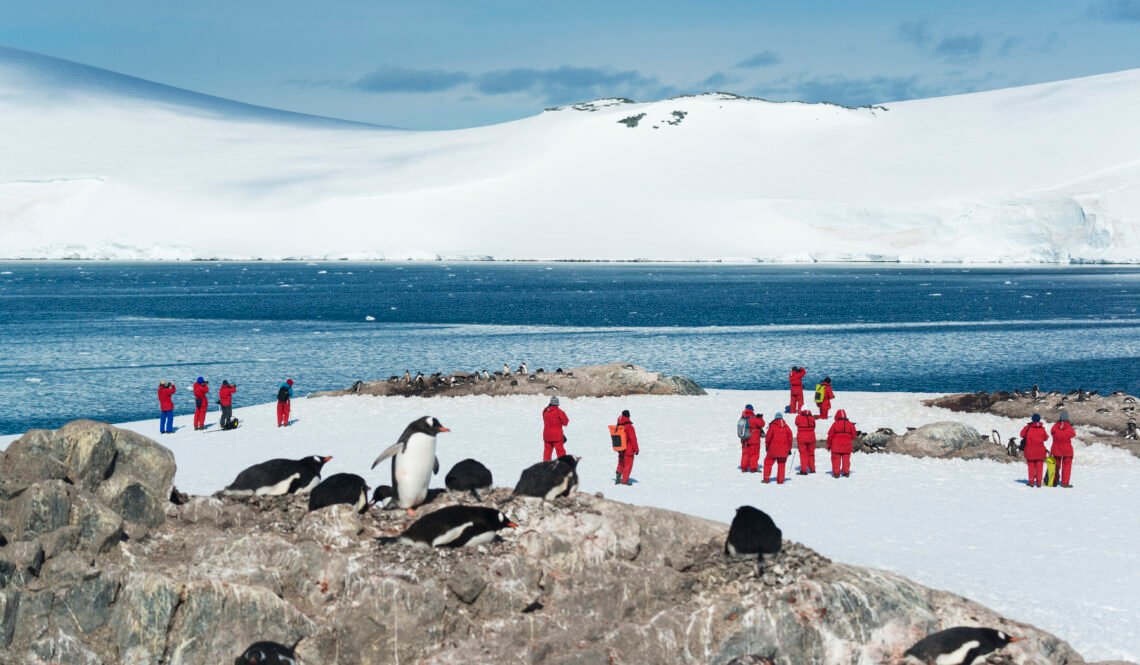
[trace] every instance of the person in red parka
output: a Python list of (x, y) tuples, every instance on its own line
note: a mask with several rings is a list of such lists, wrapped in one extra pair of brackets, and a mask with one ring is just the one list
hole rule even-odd
[(782, 413), (776, 413), (765, 437), (766, 453), (764, 464), (763, 482), (768, 484), (773, 463), (777, 465), (777, 484), (783, 484), (785, 479), (785, 469), (787, 459), (792, 449), (792, 434), (790, 429), (784, 421)]
[(559, 398), (555, 396), (550, 398), (549, 405), (541, 412), (544, 425), (543, 429), (544, 451), (543, 461), (549, 461), (556, 451), (558, 458), (566, 454), (564, 445), (567, 440), (562, 429), (570, 423), (567, 414), (559, 406)]
[(848, 420), (845, 410), (841, 409), (836, 412), (836, 419), (829, 430), (827, 436), (827, 448), (831, 454), (833, 477), (849, 477), (850, 471), (850, 457), (852, 452), (854, 439), (858, 434), (854, 423)]
[(797, 413), (803, 406), (804, 401), (803, 394), (803, 379), (806, 374), (806, 368), (793, 366), (789, 374), (790, 392), (791, 398), (788, 413)]
[(630, 477), (635, 457), (639, 452), (637, 436), (628, 410), (623, 410), (617, 421), (617, 425), (624, 428), (626, 436), (626, 449), (619, 452), (615, 479), (615, 484), (631, 485)]
[(170, 433), (174, 433), (173, 420), (173, 396), (176, 391), (176, 387), (172, 381), (166, 380), (160, 382), (157, 390), (157, 394), (160, 405), (160, 434)]
[(203, 377), (199, 376), (196, 381), (193, 387), (193, 391), (195, 402), (194, 420), (193, 421), (195, 430), (200, 430), (205, 429), (205, 420), (208, 407), (208, 398), (209, 388), (208, 384)]
[(742, 413), (742, 419), (748, 419), (748, 437), (741, 440), (742, 450), (740, 468), (743, 473), (756, 473), (759, 469), (759, 453), (766, 423), (762, 414), (755, 414), (752, 405), (748, 403)]
[[(828, 419), (828, 414), (831, 407), (831, 402), (835, 396), (832, 390), (830, 377), (825, 377), (821, 383), (817, 387), (816, 402), (820, 412), (819, 419)], [(819, 392), (822, 388), (822, 400)]]
[(1043, 467), (1046, 454), (1045, 442), (1050, 438), (1041, 420), (1040, 414), (1033, 414), (1031, 421), (1021, 431), (1020, 436), (1026, 441), (1023, 453), (1028, 466), (1028, 483), (1030, 487), (1041, 487)]
[(232, 413), (232, 404), (233, 394), (237, 391), (237, 386), (228, 382), (228, 380), (223, 380), (219, 392), (219, 404), (221, 407), (221, 417), (220, 424), (223, 430), (231, 429)]
[(797, 416), (795, 422), (797, 430), (797, 441), (801, 462), (799, 475), (805, 475), (816, 472), (815, 465), (816, 431), (816, 420), (809, 410), (803, 408)]
[(1069, 420), (1069, 415), (1067, 411), (1061, 411), (1059, 421), (1052, 426), (1051, 433), (1053, 442), (1050, 449), (1050, 454), (1055, 458), (1056, 468), (1055, 473), (1059, 474), (1060, 486), (1064, 488), (1072, 488), (1069, 481), (1074, 451), (1071, 443), (1076, 433)]

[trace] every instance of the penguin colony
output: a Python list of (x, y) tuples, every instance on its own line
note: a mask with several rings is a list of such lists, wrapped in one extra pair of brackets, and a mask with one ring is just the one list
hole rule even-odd
[[(428, 499), (430, 479), (440, 470), (435, 448), (437, 434), (451, 431), (435, 418), (427, 415), (409, 423), (397, 441), (378, 455), (371, 468), (391, 457), (392, 484), (378, 486), (369, 497), (370, 486), (357, 474), (337, 473), (322, 481), (320, 471), (333, 457), (314, 455), (297, 460), (275, 459), (246, 468), (220, 493), (229, 496), (308, 494), (309, 511), (344, 503), (363, 513), (375, 505), (405, 508), (410, 516)], [(501, 531), (519, 526), (495, 507), (451, 504), (414, 520), (398, 537), (377, 539), (382, 544), (396, 543), (437, 548), (471, 547), (493, 542)], [(943, 665), (980, 665), (988, 655), (1019, 640), (1000, 631), (979, 627), (955, 627), (935, 633), (914, 644), (905, 654), (907, 662)], [(738, 507), (724, 544), (725, 556), (758, 560), (758, 573), (763, 575), (765, 555), (776, 555), (782, 550), (782, 532), (766, 512), (749, 505)], [(535, 464), (523, 470), (513, 494), (551, 500), (572, 495), (578, 488), (578, 457), (568, 455)], [(475, 459), (464, 459), (449, 471), (444, 482), (450, 492), (469, 492), (480, 501), (479, 490), (490, 490), (493, 481), (490, 469)], [(234, 661), (235, 665), (297, 665), (296, 648), (262, 640), (251, 645)]]

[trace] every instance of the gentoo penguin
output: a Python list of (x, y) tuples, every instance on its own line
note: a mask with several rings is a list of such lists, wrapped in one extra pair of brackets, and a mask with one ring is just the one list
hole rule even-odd
[(331, 460), (332, 456), (318, 456), (314, 455), (297, 460), (275, 459), (252, 466), (240, 472), (234, 481), (222, 491), (225, 494), (238, 496), (243, 495), (280, 495), (294, 493), (307, 493), (319, 483), (321, 470), (324, 464)]
[(511, 376), (511, 371), (509, 365), (505, 362), (502, 369), (502, 372), (503, 376)]
[(516, 528), (516, 524), (500, 511), (492, 508), (477, 506), (454, 505), (445, 507), (430, 513), (418, 519), (410, 525), (398, 539), (392, 539), (407, 544), (419, 544), (434, 547), (451, 547), (474, 546), (491, 542), (496, 536), (498, 531), (504, 528)]
[(451, 431), (430, 415), (414, 421), (407, 426), (397, 442), (389, 447), (377, 457), (372, 466), (373, 469), (386, 458), (392, 457), (392, 486), (396, 503), (407, 510), (409, 515), (414, 515), (414, 508), (424, 503), (426, 499), (431, 476), (439, 471), (439, 464), (436, 454), (436, 437), (438, 433)]
[(539, 497), (549, 500), (559, 497), (568, 496), (577, 490), (579, 482), (576, 467), (580, 457), (565, 455), (553, 460), (537, 463), (524, 470), (514, 490), (514, 494)]
[(474, 459), (465, 459), (454, 465), (445, 477), (445, 486), (450, 491), (470, 491), (477, 501), (481, 499), (477, 490), (486, 490), (491, 488), (493, 481), (491, 472), (486, 466)]
[(323, 480), (312, 490), (309, 496), (308, 510), (312, 511), (329, 506), (339, 504), (346, 504), (351, 505), (360, 513), (365, 512), (370, 504), (369, 497), (369, 488), (365, 480), (358, 475), (346, 473), (337, 473)]
[(934, 633), (922, 639), (904, 653), (908, 663), (920, 663), (934, 665), (979, 665), (986, 660), (987, 655), (1003, 648), (1009, 644), (1020, 640), (996, 629), (977, 627), (954, 627)]
[(234, 665), (297, 665), (298, 661), (293, 648), (272, 641), (261, 641), (251, 645), (234, 661)]
[(393, 499), (394, 495), (393, 488), (388, 485), (380, 485), (374, 490), (371, 502), (371, 505), (375, 505), (379, 504), (382, 508), (387, 508)]
[(782, 532), (768, 515), (759, 509), (746, 505), (738, 508), (731, 524), (724, 548), (726, 555), (738, 557), (757, 557), (759, 561), (759, 569), (762, 574), (764, 568), (763, 554), (777, 554), (782, 549)]

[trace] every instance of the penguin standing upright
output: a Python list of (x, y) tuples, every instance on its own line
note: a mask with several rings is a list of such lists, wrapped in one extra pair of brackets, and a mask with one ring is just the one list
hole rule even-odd
[(408, 544), (419, 544), (434, 547), (451, 547), (474, 546), (491, 542), (500, 530), (506, 528), (514, 528), (518, 526), (497, 509), (480, 506), (453, 505), (445, 507), (430, 513), (412, 523), (398, 539), (381, 539), (383, 543), (395, 540)]
[(481, 499), (477, 491), (490, 489), (493, 483), (492, 473), (486, 466), (474, 459), (465, 459), (454, 465), (445, 477), (445, 485), (448, 490), (453, 492), (470, 491), (477, 501)]
[(549, 501), (555, 498), (568, 496), (577, 490), (579, 481), (576, 469), (580, 457), (568, 455), (564, 455), (552, 460), (534, 464), (523, 471), (514, 490), (514, 494), (544, 498)]
[(763, 572), (764, 567), (763, 554), (777, 554), (782, 549), (782, 532), (768, 515), (759, 509), (746, 505), (738, 508), (731, 524), (724, 548), (727, 555), (738, 557), (757, 557), (759, 562), (759, 572)]
[(392, 486), (396, 505), (406, 509), (409, 515), (415, 515), (414, 508), (424, 503), (427, 497), (431, 476), (439, 471), (439, 464), (436, 454), (436, 437), (438, 433), (451, 431), (430, 415), (414, 421), (407, 426), (397, 442), (389, 447), (377, 457), (372, 466), (373, 469), (386, 458), (392, 457)]
[(364, 513), (370, 504), (369, 497), (369, 488), (365, 480), (358, 475), (346, 473), (339, 473), (330, 476), (321, 481), (310, 493), (309, 497), (308, 510), (312, 511), (329, 506), (339, 504), (345, 504), (352, 505), (357, 512)]
[(240, 472), (233, 482), (223, 490), (223, 494), (238, 496), (245, 495), (278, 495), (308, 492), (319, 483), (321, 469), (333, 457), (314, 455), (297, 460), (281, 459), (274, 459), (250, 467)]
[(985, 661), (988, 655), (1020, 639), (995, 629), (980, 627), (954, 627), (931, 634), (922, 639), (905, 652), (906, 662), (936, 665), (979, 665)]
[(297, 665), (298, 661), (293, 648), (271, 641), (260, 641), (251, 645), (234, 661), (234, 665)]

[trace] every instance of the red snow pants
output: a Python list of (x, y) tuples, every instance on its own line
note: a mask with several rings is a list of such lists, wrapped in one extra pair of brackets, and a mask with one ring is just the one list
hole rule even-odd
[(1028, 484), (1032, 487), (1041, 487), (1043, 476), (1043, 468), (1044, 464), (1043, 460), (1033, 460), (1027, 461), (1028, 471)]
[(800, 471), (808, 473), (815, 473), (815, 443), (799, 443), (798, 446), (800, 454), (801, 463)]
[(204, 398), (196, 405), (194, 413), (193, 425), (195, 430), (204, 428), (208, 404), (208, 400)]
[(628, 485), (634, 461), (634, 454), (627, 451), (624, 451), (618, 454), (616, 473), (620, 475), (622, 483)]
[(766, 456), (764, 460), (763, 477), (764, 482), (768, 482), (770, 477), (773, 464), (777, 464), (777, 484), (784, 484), (787, 457), (778, 457)]
[(742, 443), (742, 453), (740, 467), (742, 472), (754, 472), (758, 470), (759, 462), (760, 443)]
[(820, 414), (819, 419), (828, 419), (828, 414), (831, 408), (831, 404), (830, 400), (826, 400), (818, 405)]
[(558, 457), (564, 456), (566, 454), (563, 441), (549, 442), (551, 441), (544, 441), (544, 452), (543, 461), (550, 461), (556, 452)]
[(833, 476), (837, 477), (841, 475), (847, 476), (850, 472), (850, 453), (838, 453), (832, 452), (831, 457), (833, 473)]
[(797, 414), (803, 406), (804, 400), (803, 389), (797, 390), (793, 389), (791, 392), (791, 396), (790, 405), (788, 413)]
[(1073, 457), (1071, 456), (1064, 456), (1062, 457), (1055, 457), (1056, 463), (1056, 468), (1060, 478), (1060, 485), (1065, 486), (1069, 486), (1070, 476)]
[(290, 410), (290, 404), (289, 400), (284, 402), (278, 402), (277, 407), (277, 423), (279, 427), (288, 425)]

